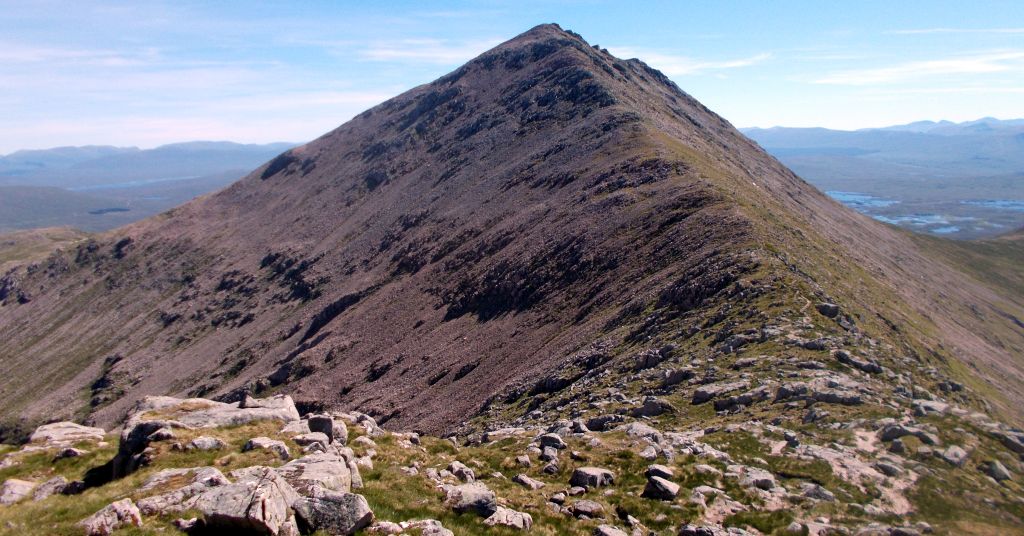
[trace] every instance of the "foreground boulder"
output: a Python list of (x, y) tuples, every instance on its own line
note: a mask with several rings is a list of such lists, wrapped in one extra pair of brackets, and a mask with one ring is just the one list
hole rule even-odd
[(374, 519), (374, 515), (365, 498), (361, 495), (344, 492), (321, 490), (313, 497), (304, 497), (295, 502), (294, 509), (299, 528), (305, 533), (309, 533), (322, 530), (331, 535), (350, 535), (372, 524)]
[(290, 506), (297, 501), (299, 497), (293, 488), (270, 467), (251, 467), (236, 483), (214, 488), (201, 495), (195, 506), (204, 516), (207, 528), (229, 531), (247, 531), (257, 534), (278, 535), (281, 529), (290, 519)]
[(85, 530), (86, 536), (106, 536), (111, 534), (116, 530), (126, 525), (142, 526), (142, 520), (140, 512), (131, 499), (122, 499), (107, 506), (79, 523)]
[(279, 395), (265, 399), (255, 399), (248, 397), (238, 403), (226, 403), (203, 399), (181, 399), (163, 396), (150, 396), (139, 401), (130, 414), (120, 437), (119, 450), (113, 465), (114, 477), (121, 477), (148, 463), (144, 453), (151, 440), (150, 436), (162, 429), (203, 429), (236, 426), (262, 420), (273, 420), (288, 422), (299, 420), (299, 414), (291, 398)]
[(102, 428), (84, 426), (73, 422), (63, 421), (40, 426), (33, 432), (29, 439), (30, 443), (41, 444), (47, 447), (70, 447), (73, 443), (86, 442), (98, 442), (103, 441), (106, 433)]
[(14, 504), (30, 496), (36, 484), (32, 482), (12, 478), (5, 481), (0, 488), (0, 505), (9, 505)]
[(494, 514), (485, 519), (484, 524), (488, 526), (505, 526), (521, 530), (530, 530), (533, 525), (533, 520), (530, 514), (513, 510), (502, 506), (498, 506)]
[(448, 488), (446, 494), (446, 504), (456, 513), (474, 512), (483, 517), (488, 518), (498, 510), (495, 493), (482, 483), (474, 482)]

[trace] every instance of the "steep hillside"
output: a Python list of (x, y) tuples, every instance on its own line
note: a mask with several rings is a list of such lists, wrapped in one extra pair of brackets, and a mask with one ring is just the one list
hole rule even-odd
[[(229, 401), (288, 392), (301, 412), (354, 407), (389, 428), (468, 436), (474, 444), (499, 427), (572, 431), (561, 419), (580, 418), (595, 432), (619, 424), (652, 426), (678, 436), (674, 452), (708, 453), (704, 440), (746, 464), (766, 465), (783, 477), (842, 487), (850, 523), (913, 516), (962, 530), (965, 522), (993, 533), (1020, 525), (1019, 486), (999, 487), (978, 469), (1000, 459), (1017, 474), (1023, 438), (1001, 422), (1020, 423), (1024, 414), (1024, 312), (1018, 299), (983, 278), (969, 277), (911, 236), (846, 209), (803, 181), (724, 121), (639, 60), (620, 60), (555, 26), (545, 24), (491, 50), (450, 74), (383, 103), (307, 145), (283, 153), (227, 189), (4, 274), (0, 284), (0, 405), (14, 430), (34, 420), (74, 417), (107, 426), (120, 422), (141, 396), (155, 394), (200, 396)], [(871, 463), (894, 458), (908, 472), (888, 480)], [(908, 435), (903, 451), (883, 452), (880, 445)], [(953, 485), (965, 500), (951, 506), (940, 493)], [(798, 449), (783, 433), (794, 429), (810, 444)], [(775, 511), (781, 502), (750, 496), (759, 508)]]
[[(885, 337), (923, 361), (968, 361), (998, 379), (1020, 379), (1019, 356), (997, 347), (1020, 348), (1019, 340), (991, 340), (959, 311), (978, 300), (997, 312), (1009, 307), (987, 290), (960, 284), (957, 274), (923, 256), (907, 238), (844, 209), (794, 176), (719, 118), (639, 61), (620, 61), (553, 27), (541, 27), (489, 52), (446, 77), (377, 106), (314, 142), (283, 154), (227, 190), (4, 278), (4, 372), (16, 373), (27, 359), (54, 370), (3, 389), (8, 413), (47, 415), (59, 408), (78, 408), (111, 423), (141, 394), (163, 392), (208, 394), (284, 388), (304, 399), (354, 404), (401, 425), (439, 430), (476, 411), (487, 397), (515, 382), (556, 369), (562, 358), (607, 337), (622, 353), (648, 338), (661, 340), (703, 325), (727, 303), (728, 289), (739, 280), (761, 286), (780, 308), (826, 297), (844, 302), (870, 336)], [(1022, 383), (1014, 380), (993, 390), (1018, 399)], [(764, 323), (777, 312), (753, 311), (741, 324)], [(109, 376), (107, 391), (90, 393), (86, 387)], [(646, 336), (622, 339), (652, 319)], [(993, 399), (1015, 413), (1016, 404)]]

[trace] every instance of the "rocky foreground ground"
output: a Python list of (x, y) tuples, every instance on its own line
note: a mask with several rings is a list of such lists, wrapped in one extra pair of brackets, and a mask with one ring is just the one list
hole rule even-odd
[[(713, 406), (721, 414), (752, 403), (811, 406), (798, 424), (756, 421), (686, 430), (658, 428), (658, 417), (678, 410), (657, 396), (635, 401), (613, 390), (606, 397), (632, 409), (555, 422), (488, 430), (459, 440), (385, 431), (366, 414), (330, 412), (301, 415), (288, 395), (226, 403), (203, 399), (147, 398), (137, 405), (116, 439), (102, 429), (64, 422), (43, 425), (18, 449), (9, 448), (0, 465), (0, 531), (10, 534), (266, 534), (507, 534), (528, 531), (544, 534), (646, 535), (789, 534), (891, 534), (956, 533), (943, 512), (953, 502), (980, 498), (1000, 511), (1019, 512), (1024, 506), (1020, 484), (1022, 434), (938, 400), (915, 399), (906, 417), (836, 422), (824, 408), (856, 404), (867, 388), (843, 374), (828, 371), (810, 382), (755, 386), (740, 378), (697, 386), (689, 404)], [(685, 383), (688, 372), (665, 372), (665, 383)], [(658, 355), (638, 356), (635, 366), (646, 369)]]

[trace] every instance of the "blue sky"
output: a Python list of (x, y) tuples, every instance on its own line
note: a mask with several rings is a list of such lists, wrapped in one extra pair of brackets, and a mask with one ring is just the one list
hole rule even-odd
[(93, 144), (152, 146), (179, 141), (205, 139), (257, 142), (309, 140), (337, 126), (360, 111), (416, 85), (430, 81), (494, 45), (543, 22), (556, 22), (623, 57), (637, 57), (664, 71), (684, 89), (738, 126), (821, 126), (846, 129), (888, 125), (920, 120), (1024, 117), (1024, 2), (805, 1), (609, 2), (598, 1), (436, 2), (104, 2), (0, 1), (0, 154), (24, 148)]

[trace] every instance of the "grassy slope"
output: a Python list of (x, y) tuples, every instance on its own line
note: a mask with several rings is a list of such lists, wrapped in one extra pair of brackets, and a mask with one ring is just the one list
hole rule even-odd
[(67, 247), (87, 238), (89, 234), (67, 227), (55, 227), (12, 232), (5, 234), (0, 234), (0, 273), (4, 272), (17, 264), (39, 260), (44, 258), (56, 249)]

